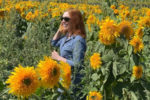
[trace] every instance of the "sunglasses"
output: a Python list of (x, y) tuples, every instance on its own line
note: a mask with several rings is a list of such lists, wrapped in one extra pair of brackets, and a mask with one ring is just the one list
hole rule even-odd
[(64, 21), (68, 22), (70, 19), (71, 18), (65, 17), (61, 17), (61, 22), (64, 18)]

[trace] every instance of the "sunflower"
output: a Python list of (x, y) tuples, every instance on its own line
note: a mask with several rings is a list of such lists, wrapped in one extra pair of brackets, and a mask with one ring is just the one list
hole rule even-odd
[(6, 10), (4, 9), (0, 9), (0, 18), (3, 18), (5, 15)]
[(119, 15), (119, 10), (118, 9), (114, 9), (114, 13), (115, 15)]
[(16, 12), (17, 10), (20, 14), (22, 12), (21, 5), (19, 3), (15, 5)]
[(19, 97), (24, 96), (22, 97), (26, 97), (25, 98), (29, 96), (33, 93), (35, 92), (35, 91), (38, 87), (38, 77), (35, 70), (34, 71), (34, 67), (27, 67), (29, 66), (25, 67), (25, 68), (20, 65), (18, 66), (20, 67), (16, 67), (14, 70), (14, 73), (13, 71), (6, 82), (8, 84), (9, 84), (8, 88), (10, 88), (9, 93), (11, 93)]
[(96, 23), (99, 27), (101, 24), (101, 23), (99, 19), (97, 19)]
[(126, 35), (124, 36), (128, 39), (132, 38), (130, 37), (133, 36), (134, 32), (134, 31), (132, 27), (130, 22), (128, 21), (122, 21), (119, 25), (119, 30), (120, 34)]
[(102, 100), (102, 96), (100, 92), (92, 91), (94, 92), (89, 92), (89, 94), (86, 98), (86, 100)]
[(2, 0), (0, 0), (0, 6), (2, 4)]
[(101, 21), (103, 22), (100, 28), (101, 28), (100, 32), (99, 33), (99, 38), (100, 42), (101, 42), (106, 45), (110, 45), (115, 42), (115, 38), (120, 36), (118, 27), (116, 26), (118, 25), (115, 25), (113, 20), (110, 20), (108, 17), (105, 21)]
[(132, 9), (131, 13), (132, 15), (136, 15), (137, 13), (138, 12), (134, 9)]
[(101, 67), (102, 61), (101, 63), (101, 58), (99, 53), (94, 53), (90, 58), (90, 62), (91, 66), (93, 69), (97, 69), (97, 68)]
[(116, 6), (115, 5), (111, 5), (110, 9), (111, 7), (114, 11), (116, 8)]
[(142, 77), (143, 70), (141, 66), (133, 66), (133, 74), (132, 75), (138, 79)]
[(25, 19), (27, 20), (31, 20), (33, 15), (33, 14), (34, 13), (30, 12), (26, 15)]
[(130, 12), (127, 10), (125, 10), (124, 14), (125, 18), (130, 16)]
[(61, 82), (64, 88), (65, 86), (66, 90), (67, 88), (68, 90), (71, 83), (71, 67), (68, 63), (62, 62), (60, 62), (61, 74), (62, 79)]
[(141, 40), (138, 36), (134, 36), (132, 40), (130, 42), (130, 46), (131, 44), (134, 48), (134, 53), (137, 53), (137, 51), (140, 52), (144, 47), (144, 43), (143, 45), (142, 38)]
[(87, 20), (87, 24), (94, 24), (96, 22), (96, 18), (95, 15), (89, 15)]
[(138, 25), (144, 27), (150, 27), (150, 17), (146, 16), (147, 17), (140, 17), (140, 20), (138, 21)]
[(38, 72), (41, 79), (41, 83), (43, 87), (48, 88), (52, 88), (57, 85), (58, 81), (59, 81), (60, 73), (60, 68), (56, 61), (55, 61), (50, 58), (46, 56), (44, 57), (44, 61), (41, 60), (37, 66), (37, 72)]
[(125, 9), (125, 5), (120, 5), (119, 8), (124, 9)]
[(139, 27), (136, 31), (135, 33), (136, 35), (137, 36), (141, 38), (143, 37), (143, 27)]
[(136, 22), (137, 22), (137, 21), (139, 18), (139, 16), (135, 16), (137, 15), (133, 16), (133, 21)]
[(150, 8), (146, 13), (146, 15), (150, 17)]
[(91, 32), (91, 24), (95, 24), (96, 20), (97, 20), (95, 16), (94, 15), (90, 15), (87, 20), (86, 22), (88, 26), (89, 31)]

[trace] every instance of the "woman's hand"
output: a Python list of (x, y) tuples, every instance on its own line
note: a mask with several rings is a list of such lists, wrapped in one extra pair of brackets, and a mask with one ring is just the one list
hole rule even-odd
[(66, 62), (66, 59), (62, 57), (58, 54), (59, 53), (54, 50), (52, 53), (51, 57), (53, 58), (51, 59), (54, 59), (58, 61), (61, 61)]
[(52, 56), (51, 54), (52, 59), (54, 59), (59, 61), (60, 56), (59, 55), (55, 50), (52, 52)]
[(60, 29), (58, 29), (53, 38), (53, 40), (57, 40), (61, 35)]

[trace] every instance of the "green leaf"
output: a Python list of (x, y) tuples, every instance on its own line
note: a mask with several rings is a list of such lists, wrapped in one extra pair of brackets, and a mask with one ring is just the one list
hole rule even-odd
[(145, 42), (149, 41), (149, 36), (147, 35), (146, 34), (143, 38), (143, 42)]
[(127, 54), (126, 50), (122, 49), (119, 51), (119, 56), (123, 56)]
[(0, 83), (0, 93), (4, 88), (5, 86), (1, 80)]
[(134, 100), (138, 100), (134, 92), (131, 92), (131, 97), (132, 95), (131, 99)]
[(110, 68), (109, 67), (112, 63), (112, 61), (110, 61), (106, 64), (106, 68)]
[(37, 89), (35, 93), (36, 95), (41, 96), (42, 92), (43, 94), (44, 89), (41, 87)]
[(139, 56), (137, 54), (133, 54), (133, 59), (135, 63), (135, 65), (139, 65)]
[(54, 93), (51, 98), (54, 100), (55, 100), (61, 95), (58, 93)]
[(29, 37), (30, 31), (31, 33), (32, 25), (29, 21), (28, 26), (26, 31), (22, 36), (23, 39), (25, 36)]
[(104, 53), (105, 51), (105, 46), (103, 45), (101, 45), (99, 49), (99, 52)]
[(35, 94), (32, 94), (32, 98), (35, 98), (36, 100), (40, 100), (40, 97)]
[(128, 44), (129, 46), (128, 40), (124, 42), (123, 41), (125, 50), (128, 50)]
[(123, 66), (119, 67), (120, 71), (119, 69), (119, 74), (123, 74), (126, 70), (126, 66), (125, 65), (121, 65)]
[(132, 53), (132, 49), (133, 49), (131, 45), (129, 45), (128, 47), (128, 51), (129, 57)]
[(99, 79), (100, 77), (97, 73), (93, 73), (95, 74), (92, 74), (91, 78), (95, 81)]
[(91, 91), (97, 91), (98, 89), (94, 87), (89, 90)]
[(94, 48), (95, 52), (99, 50), (100, 46), (100, 43), (96, 43), (95, 50)]
[(150, 100), (150, 91), (147, 90), (143, 91), (147, 94), (146, 95), (147, 100)]
[(130, 57), (130, 62), (131, 70), (132, 68), (135, 64), (134, 59), (133, 61), (133, 57)]
[(103, 63), (104, 62), (107, 62), (112, 60), (112, 57), (109, 55), (104, 55), (102, 58)]
[(96, 81), (96, 86), (100, 86), (100, 81), (98, 81), (100, 80)]
[(127, 62), (129, 61), (129, 57), (130, 56), (126, 55), (122, 58)]
[(103, 84), (105, 84), (107, 81), (110, 74), (108, 73), (107, 73), (104, 78)]
[(0, 94), (0, 97), (6, 93), (8, 93), (9, 89), (8, 88), (4, 89)]
[(142, 86), (146, 89), (150, 91), (150, 82), (149, 82), (146, 80), (142, 80), (141, 83)]
[(135, 77), (131, 76), (130, 80), (131, 84), (135, 79)]
[(115, 86), (113, 87), (112, 88), (112, 89), (116, 96), (119, 96), (121, 98), (123, 95), (123, 89), (127, 88), (129, 84), (130, 83), (124, 82), (117, 82)]
[(116, 62), (113, 62), (113, 71), (112, 71), (115, 78), (116, 78), (117, 74), (118, 76), (117, 71), (117, 66)]
[(105, 90), (104, 89), (104, 85), (105, 84), (101, 85), (100, 90), (101, 91)]
[(112, 61), (115, 54), (114, 54), (113, 50), (110, 50), (107, 54), (102, 57), (102, 61), (107, 62)]
[(102, 74), (104, 75), (108, 72), (107, 71), (105, 68), (101, 67)]

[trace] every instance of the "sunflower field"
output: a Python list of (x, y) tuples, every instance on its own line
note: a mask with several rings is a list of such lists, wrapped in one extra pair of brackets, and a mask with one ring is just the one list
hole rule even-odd
[[(60, 96), (64, 100), (77, 100), (76, 97), (81, 99), (86, 98), (86, 100), (150, 100), (150, 0), (0, 0), (0, 100), (57, 100)], [(51, 46), (50, 42), (58, 29), (60, 22), (60, 18), (65, 10), (69, 8), (76, 8), (80, 10), (82, 14), (86, 28), (86, 38), (87, 48), (84, 61), (83, 69), (78, 72), (77, 70), (71, 71), (71, 67), (66, 62), (58, 62), (50, 58), (53, 50), (59, 51), (59, 49)], [(80, 83), (75, 86), (71, 81), (77, 72), (84, 75)], [(80, 91), (73, 92), (74, 88), (78, 88)]]

